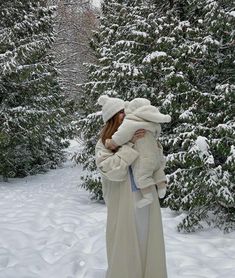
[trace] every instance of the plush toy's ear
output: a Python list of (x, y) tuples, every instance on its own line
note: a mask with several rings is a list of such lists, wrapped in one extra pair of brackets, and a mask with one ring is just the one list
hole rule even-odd
[(107, 95), (101, 95), (98, 99), (98, 101), (97, 101), (99, 105), (103, 106), (107, 101), (109, 98)]

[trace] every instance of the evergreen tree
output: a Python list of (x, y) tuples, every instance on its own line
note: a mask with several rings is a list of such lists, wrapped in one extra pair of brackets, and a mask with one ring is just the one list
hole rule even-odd
[(101, 125), (100, 113), (94, 113), (99, 109), (96, 105), (97, 98), (102, 94), (120, 97), (128, 100), (140, 96), (149, 98), (154, 105), (160, 106), (162, 111), (172, 115), (172, 122), (164, 128), (161, 139), (167, 154), (167, 166), (166, 170), (169, 175), (169, 193), (164, 203), (174, 210), (188, 212), (186, 217), (177, 228), (192, 231), (203, 228), (203, 222), (229, 231), (235, 228), (234, 212), (235, 208), (235, 185), (234, 178), (235, 162), (234, 141), (235, 137), (234, 122), (234, 7), (231, 1), (213, 0), (180, 0), (175, 2), (169, 1), (104, 1), (100, 29), (93, 44), (99, 61), (98, 65), (90, 65), (90, 81), (84, 85), (83, 107), (91, 107), (84, 112), (81, 126), (85, 142), (84, 150), (78, 157), (78, 161), (83, 163), (88, 172), (84, 179), (83, 186), (93, 192), (95, 197), (101, 198), (100, 182), (98, 174), (95, 169), (94, 156), (94, 148)]
[(234, 92), (234, 22), (233, 4), (229, 1), (215, 1), (201, 0), (199, 1), (177, 1), (171, 11), (162, 9), (158, 18), (159, 24), (159, 36), (156, 46), (156, 50), (166, 52), (165, 62), (152, 61), (152, 67), (160, 70), (162, 77), (158, 76), (161, 102), (164, 109), (172, 114), (173, 119), (162, 139), (168, 154), (167, 168), (170, 179), (169, 194), (164, 203), (174, 210), (188, 212), (186, 217), (178, 226), (179, 230), (193, 231), (203, 228), (205, 222), (228, 231), (235, 229), (235, 190), (234, 175), (235, 167), (234, 144), (235, 140), (234, 121), (234, 105), (235, 101)]
[(152, 100), (156, 99), (157, 86), (152, 82), (153, 77), (146, 67), (145, 59), (147, 50), (153, 45), (154, 40), (152, 22), (154, 15), (149, 13), (154, 12), (154, 5), (150, 4), (145, 1), (104, 1), (102, 7), (102, 16), (100, 20), (100, 28), (95, 34), (92, 42), (92, 46), (97, 56), (98, 63), (89, 65), (89, 80), (84, 85), (80, 104), (80, 108), (85, 110), (79, 125), (85, 144), (84, 150), (76, 157), (78, 162), (82, 163), (87, 174), (83, 177), (84, 181), (83, 186), (91, 191), (94, 198), (102, 199), (102, 195), (99, 175), (96, 170), (94, 155), (94, 148), (98, 139), (98, 135), (102, 125), (102, 120), (100, 114), (95, 112), (101, 108), (96, 105), (97, 98), (103, 94), (121, 98), (125, 100), (130, 100), (136, 97), (145, 97)]
[(61, 139), (67, 138), (68, 133), (68, 129), (65, 124), (65, 120), (64, 99), (61, 93), (57, 80), (57, 73), (53, 63), (53, 56), (48, 53), (54, 37), (53, 28), (53, 8), (47, 8), (43, 1), (36, 1), (24, 0), (18, 1), (14, 0), (1, 1), (0, 18), (0, 101), (0, 173), (4, 178), (33, 174), (48, 168), (53, 168), (64, 160), (63, 148), (68, 145), (66, 141)]

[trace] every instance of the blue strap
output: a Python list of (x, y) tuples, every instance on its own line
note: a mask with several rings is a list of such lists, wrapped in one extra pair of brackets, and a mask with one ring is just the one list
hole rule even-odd
[(131, 186), (132, 192), (134, 192), (139, 190), (141, 190), (137, 188), (134, 178), (133, 173), (131, 166), (129, 166), (129, 172), (130, 176)]

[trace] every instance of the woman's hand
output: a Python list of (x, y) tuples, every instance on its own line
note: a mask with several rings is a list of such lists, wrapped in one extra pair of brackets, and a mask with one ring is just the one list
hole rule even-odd
[(140, 129), (136, 131), (133, 136), (131, 140), (129, 141), (134, 144), (135, 144), (135, 143), (138, 139), (143, 138), (146, 132), (146, 130), (144, 129)]

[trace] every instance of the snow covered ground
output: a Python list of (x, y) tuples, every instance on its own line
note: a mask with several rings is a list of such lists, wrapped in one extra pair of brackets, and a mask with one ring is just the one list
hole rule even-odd
[[(45, 174), (28, 177), (21, 179), (13, 179), (8, 183), (0, 182), (0, 278), (104, 278), (107, 265), (105, 249), (105, 231), (106, 209), (104, 205), (90, 201), (88, 193), (82, 189), (78, 187), (82, 167), (75, 167), (69, 161), (64, 164), (63, 168), (52, 170)], [(191, 234), (181, 234), (176, 231), (176, 226), (182, 216), (176, 214), (168, 209), (162, 209), (169, 278), (235, 278), (235, 233), (225, 234), (217, 230), (208, 230), (203, 232)], [(70, 147), (70, 152), (77, 148), (76, 143)]]
[(102, 0), (92, 0), (92, 5), (97, 8), (100, 8), (101, 6), (101, 4)]

